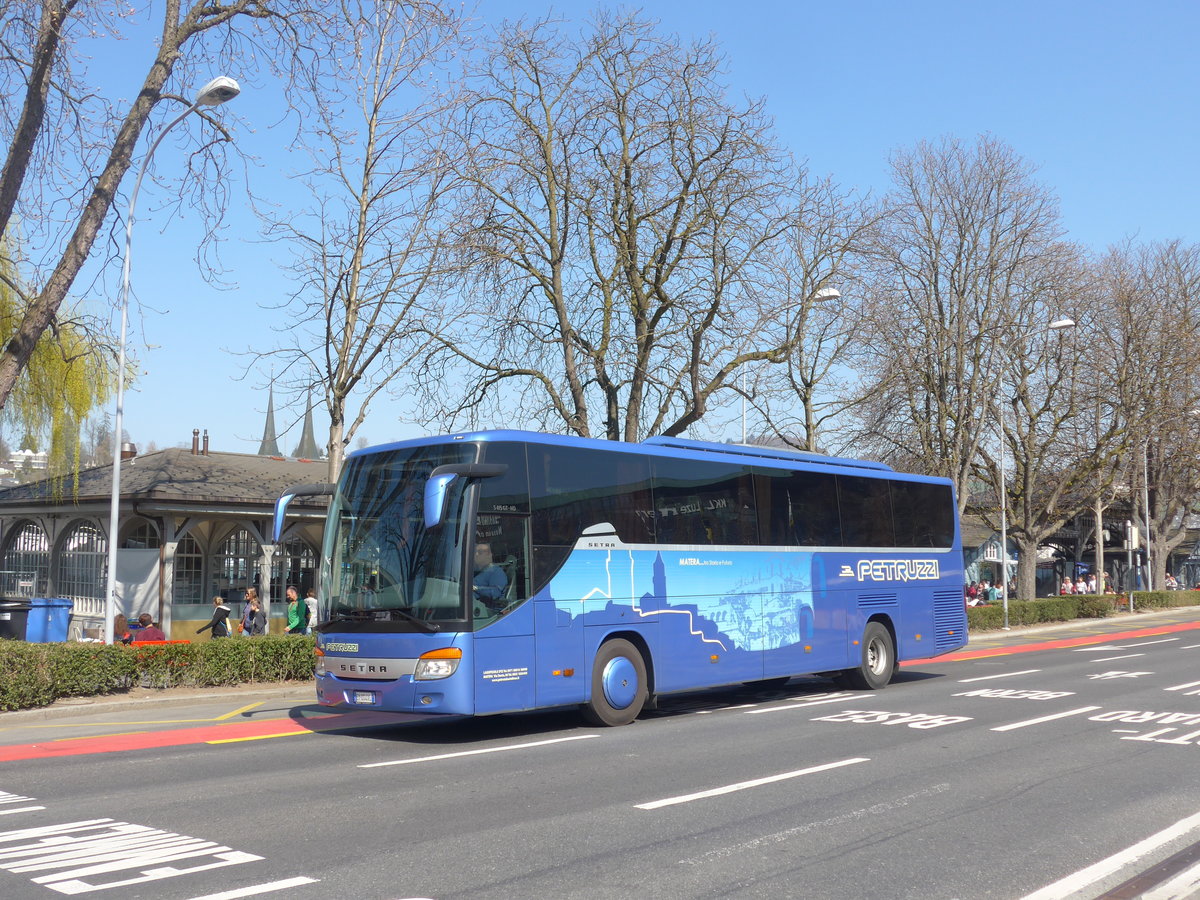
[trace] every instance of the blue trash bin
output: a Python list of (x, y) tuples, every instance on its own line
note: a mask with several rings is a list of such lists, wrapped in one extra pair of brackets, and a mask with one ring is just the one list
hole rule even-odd
[(26, 641), (31, 642), (66, 642), (70, 615), (73, 608), (73, 600), (66, 598), (31, 598), (26, 630)]

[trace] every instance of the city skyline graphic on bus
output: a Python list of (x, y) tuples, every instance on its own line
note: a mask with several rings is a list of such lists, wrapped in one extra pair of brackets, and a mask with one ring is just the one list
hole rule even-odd
[(666, 625), (686, 629), (697, 641), (724, 650), (763, 651), (789, 646), (812, 639), (814, 618), (813, 554), (808, 552), (742, 551), (714, 555), (710, 552), (646, 550), (619, 547), (608, 549), (577, 549), (551, 581), (548, 589), (557, 609), (573, 618), (596, 619), (612, 606), (630, 608), (642, 620), (658, 618)]

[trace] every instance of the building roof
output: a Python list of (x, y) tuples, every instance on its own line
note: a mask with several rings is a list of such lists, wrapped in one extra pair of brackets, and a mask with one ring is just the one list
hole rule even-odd
[[(122, 461), (120, 477), (121, 499), (167, 506), (269, 506), (288, 488), (298, 484), (324, 481), (327, 477), (326, 463), (237, 453), (212, 452), (208, 455), (194, 453), (188, 448), (170, 448)], [(110, 464), (80, 470), (76, 489), (69, 476), (57, 482), (46, 479), (0, 490), (0, 513), (22, 507), (77, 506), (111, 502), (112, 468)], [(320, 508), (326, 504), (324, 498), (299, 498), (293, 506)]]

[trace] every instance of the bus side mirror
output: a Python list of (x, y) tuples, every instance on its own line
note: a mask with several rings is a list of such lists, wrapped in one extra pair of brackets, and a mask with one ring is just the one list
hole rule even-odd
[(336, 486), (329, 483), (315, 483), (298, 485), (290, 488), (281, 495), (276, 502), (274, 511), (272, 535), (273, 543), (278, 543), (283, 530), (287, 508), (291, 501), (297, 497), (310, 496), (333, 495)]
[(446, 515), (449, 493), (448, 489), (457, 477), (472, 479), (495, 477), (507, 473), (508, 464), (472, 464), (450, 464), (436, 467), (430, 474), (424, 489), (424, 521), (426, 529), (431, 530), (440, 526)]

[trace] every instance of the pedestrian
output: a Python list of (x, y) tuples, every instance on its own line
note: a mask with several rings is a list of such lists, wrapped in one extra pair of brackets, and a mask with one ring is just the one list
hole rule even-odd
[(1064, 576), (1060, 589), (1060, 595), (1066, 596), (1072, 594), (1074, 591), (1074, 586), (1069, 576)]
[(250, 618), (251, 614), (251, 604), (258, 599), (257, 589), (253, 587), (248, 587), (245, 592), (243, 602), (243, 607), (240, 619), (237, 628), (237, 634), (251, 634)]
[(1087, 586), (1081, 574), (1075, 585), (1075, 594), (1082, 595), (1087, 593)]
[(213, 638), (221, 638), (230, 636), (229, 616), (231, 611), (229, 606), (225, 605), (221, 596), (217, 595), (212, 598), (213, 608), (213, 616), (209, 623), (196, 630), (196, 635), (210, 629)]
[(247, 605), (248, 611), (244, 628), (244, 633), (249, 636), (263, 636), (266, 632), (266, 617), (261, 607), (256, 591), (254, 596), (250, 598)]
[(140, 629), (137, 633), (136, 640), (140, 642), (147, 641), (166, 641), (167, 639), (164, 632), (152, 622), (152, 616), (148, 613), (142, 613), (139, 617)]
[(290, 584), (285, 591), (288, 602), (287, 613), (286, 634), (304, 634), (309, 615), (307, 605), (299, 597), (297, 588)]
[(1087, 581), (1087, 593), (1094, 595), (1097, 593), (1097, 578), (1094, 572), (1089, 575)]
[(307, 613), (305, 620), (306, 625), (305, 634), (311, 634), (316, 618), (316, 608), (317, 606), (315, 589), (310, 588), (306, 591), (305, 602)]
[(132, 637), (127, 618), (123, 613), (119, 613), (114, 617), (113, 633), (115, 642), (119, 642), (127, 645), (131, 643)]

